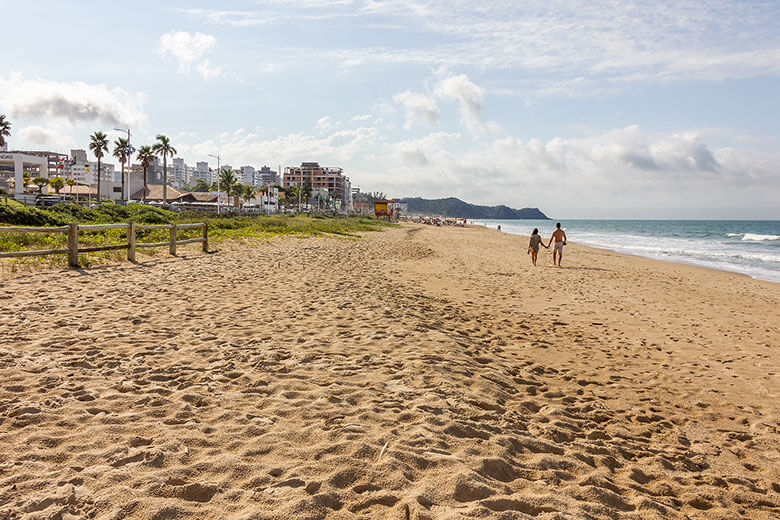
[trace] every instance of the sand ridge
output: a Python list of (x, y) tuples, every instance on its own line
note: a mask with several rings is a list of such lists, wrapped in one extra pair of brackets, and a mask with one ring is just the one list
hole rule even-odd
[(563, 267), (531, 266), (522, 239), (479, 228), (454, 229), (414, 226), (366, 235), (363, 240), (310, 239), (228, 246), (215, 255), (185, 254), (185, 258), (19, 277), (4, 281), (0, 290), (0, 510), (0, 518), (430, 518), (774, 518), (780, 515), (777, 354), (779, 285), (730, 274), (634, 258), (576, 246), (567, 249)]

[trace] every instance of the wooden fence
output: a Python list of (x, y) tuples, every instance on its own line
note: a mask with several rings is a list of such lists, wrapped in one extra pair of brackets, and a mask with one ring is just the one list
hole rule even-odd
[[(27, 232), (66, 233), (68, 237), (68, 249), (58, 249), (6, 252), (0, 252), (0, 258), (39, 256), (53, 254), (68, 254), (68, 262), (71, 267), (79, 267), (78, 254), (83, 253), (127, 249), (127, 259), (135, 263), (136, 249), (140, 247), (161, 247), (168, 246), (171, 255), (176, 255), (177, 245), (202, 242), (202, 252), (208, 252), (208, 223), (176, 224), (144, 225), (130, 222), (126, 224), (113, 224), (81, 225), (73, 222), (67, 226), (43, 228), (33, 227), (0, 227), (0, 231), (11, 232)], [(98, 231), (112, 229), (127, 229), (128, 243), (122, 244), (78, 248), (78, 237), (79, 231)], [(140, 229), (170, 229), (170, 240), (165, 242), (149, 243), (140, 243), (136, 241), (136, 231)], [(202, 237), (182, 240), (177, 240), (177, 231), (184, 229), (202, 228)]]

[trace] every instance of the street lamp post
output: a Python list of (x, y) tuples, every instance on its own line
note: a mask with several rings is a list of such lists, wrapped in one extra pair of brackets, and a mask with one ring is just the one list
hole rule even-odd
[(126, 189), (127, 193), (123, 192), (122, 196), (126, 201), (129, 200), (129, 195), (130, 187), (129, 189), (130, 179), (130, 157), (132, 149), (130, 145), (130, 141), (131, 133), (129, 128), (126, 129), (116, 128), (114, 130), (128, 133), (127, 134), (127, 141), (126, 158), (128, 170), (127, 177)]
[(220, 168), (220, 158), (219, 154), (215, 155), (209, 154), (210, 157), (216, 158), (218, 162), (217, 167), (217, 214), (220, 215)]

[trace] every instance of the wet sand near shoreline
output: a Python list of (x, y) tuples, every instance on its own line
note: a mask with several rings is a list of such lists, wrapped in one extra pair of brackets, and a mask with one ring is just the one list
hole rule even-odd
[(768, 519), (780, 517), (780, 285), (729, 273), (615, 254), (574, 244), (566, 247), (562, 269), (551, 266), (551, 253), (543, 248), (535, 268), (526, 252), (528, 239), (478, 227), (456, 228), (410, 225), (357, 239), (277, 239), (253, 244), (229, 243), (210, 256), (189, 250), (177, 259), (156, 257), (139, 265), (126, 263), (77, 271), (53, 271), (0, 279), (0, 518), (119, 519), (229, 518), (244, 519), (331, 518), (445, 519), (449, 518)]

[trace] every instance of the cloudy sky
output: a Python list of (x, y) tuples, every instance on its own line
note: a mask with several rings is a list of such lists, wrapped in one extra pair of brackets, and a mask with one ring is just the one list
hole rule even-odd
[(13, 123), (9, 148), (65, 151), (87, 147), (89, 134), (100, 129), (116, 139), (115, 127), (131, 127), (134, 144), (152, 144), (157, 133), (165, 133), (189, 165), (219, 153), (228, 164), (279, 167), (310, 161), (344, 168), (355, 186), (396, 196), (457, 197), (476, 203), (538, 208), (557, 218), (780, 218), (780, 1), (679, 0), (633, 1), (313, 0), (101, 2), (93, 1), (0, 0), (3, 23), (3, 65), (0, 69), (0, 111)]

